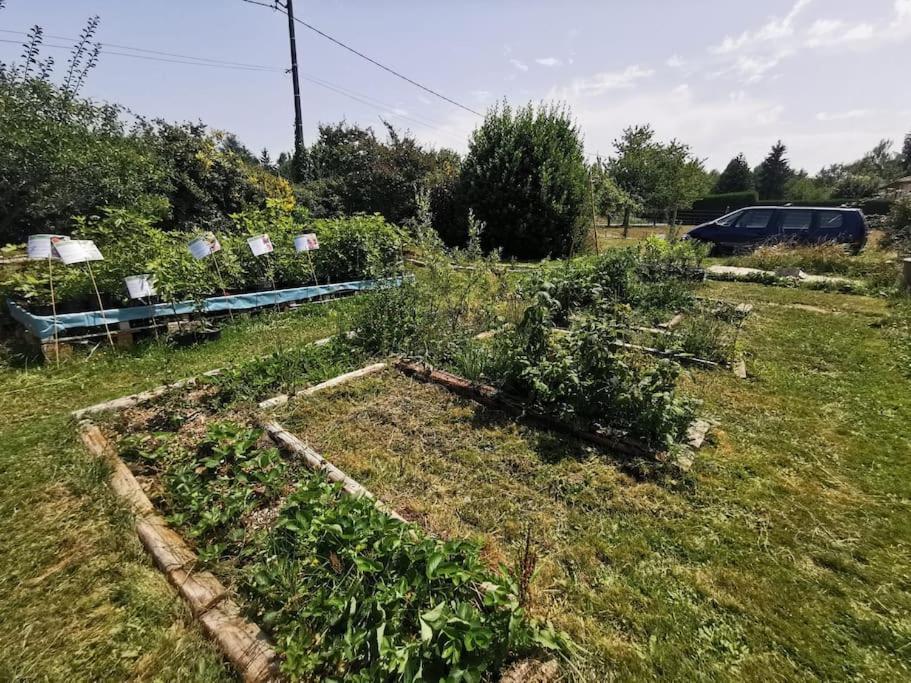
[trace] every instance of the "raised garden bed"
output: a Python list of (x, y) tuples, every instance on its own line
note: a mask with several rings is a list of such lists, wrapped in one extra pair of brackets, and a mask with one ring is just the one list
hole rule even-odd
[(581, 649), (571, 665), (579, 681), (600, 681), (610, 677), (610, 659), (616, 632), (611, 592), (604, 587), (604, 572), (612, 552), (610, 519), (617, 510), (637, 502), (658, 508), (676, 496), (657, 482), (628, 476), (619, 465), (626, 457), (582, 440), (529, 425), (504, 412), (484, 407), (431, 382), (416, 381), (390, 369), (285, 405), (274, 417), (285, 429), (363, 485), (395, 511), (438, 538), (472, 538), (481, 544), (485, 565), (515, 567), (525, 581), (521, 589), (532, 615), (552, 620), (558, 629), (566, 630)]
[[(144, 544), (225, 652), (249, 681), (270, 678), (279, 667), (293, 678), (381, 680), (400, 675), (435, 680), (447, 675), (465, 676), (464, 680), (493, 680), (497, 674), (553, 676), (553, 665), (518, 663), (523, 655), (564, 649), (562, 637), (543, 624), (525, 620), (511, 576), (483, 563), (474, 543), (430, 537), (372, 500), (364, 488), (314, 470), (313, 462), (286, 447), (281, 455), (269, 440), (252, 403), (271, 391), (309, 384), (318, 388), (323, 377), (346, 366), (332, 342), (318, 346), (290, 365), (307, 369), (249, 388), (246, 374), (266, 375), (265, 367), (287, 367), (289, 358), (269, 358), (235, 370), (230, 369), (80, 411), (83, 430), (102, 445), (92, 451), (110, 458), (115, 469), (112, 484), (137, 514), (137, 530)], [(232, 655), (231, 645), (241, 633), (257, 633), (259, 623), (271, 637), (255, 666)], [(182, 579), (187, 570), (204, 585), (198, 590)], [(159, 558), (161, 546), (177, 537), (170, 550), (164, 561)], [(238, 633), (221, 633), (220, 625), (230, 622)], [(152, 533), (147, 527), (161, 528), (166, 521), (174, 529)], [(100, 431), (84, 418), (97, 419)], [(344, 380), (324, 382), (328, 388)]]
[[(130, 346), (136, 335), (161, 329), (180, 332), (180, 323), (193, 318), (200, 320), (227, 316), (234, 313), (250, 312), (277, 307), (292, 307), (309, 302), (322, 301), (363, 292), (399, 286), (407, 278), (398, 277), (376, 280), (366, 280), (205, 298), (200, 301), (184, 301), (177, 303), (165, 303), (74, 313), (61, 313), (56, 316), (34, 314), (11, 300), (6, 301), (12, 318), (20, 323), (24, 332), (38, 343), (45, 354), (53, 353), (55, 342), (65, 345), (106, 337), (105, 324), (120, 345)], [(198, 335), (199, 330), (187, 330)]]

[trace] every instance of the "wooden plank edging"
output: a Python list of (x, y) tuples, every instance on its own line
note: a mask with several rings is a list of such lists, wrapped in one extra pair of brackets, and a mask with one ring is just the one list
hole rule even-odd
[(309, 469), (316, 472), (323, 472), (330, 481), (341, 484), (342, 490), (345, 494), (356, 497), (364, 497), (373, 500), (377, 508), (391, 517), (404, 523), (408, 523), (404, 518), (377, 498), (365, 487), (334, 465), (313, 449), (274, 421), (267, 421), (261, 425), (273, 440), (282, 448), (300, 457)]
[[(124, 410), (151, 401), (172, 390), (193, 386), (203, 377), (211, 377), (218, 376), (228, 368), (217, 368), (202, 373), (198, 376), (187, 378), (168, 384), (162, 385), (147, 391), (118, 398), (96, 404), (70, 412), (71, 417), (78, 421), (89, 415), (104, 412)], [(323, 346), (332, 341), (333, 337), (322, 338), (308, 344), (314, 346)], [(258, 359), (265, 358), (269, 356), (262, 356)]]
[(228, 589), (209, 571), (194, 571), (199, 559), (178, 534), (171, 529), (163, 518), (159, 515), (139, 484), (96, 425), (86, 420), (80, 424), (80, 435), (89, 452), (111, 464), (114, 470), (111, 480), (112, 489), (127, 505), (135, 516), (135, 528), (140, 541), (159, 568), (188, 604), (194, 617), (236, 668), (247, 683), (263, 683), (282, 680), (279, 670), (279, 658), (267, 636), (258, 625), (242, 616), (236, 604), (228, 598)]
[(387, 366), (386, 362), (381, 362), (367, 366), (363, 368), (343, 374), (318, 384), (296, 392), (290, 395), (286, 394), (281, 394), (269, 399), (263, 401), (258, 404), (259, 409), (266, 410), (281, 406), (288, 403), (293, 398), (311, 396), (326, 389), (342, 385), (346, 383), (384, 370)]

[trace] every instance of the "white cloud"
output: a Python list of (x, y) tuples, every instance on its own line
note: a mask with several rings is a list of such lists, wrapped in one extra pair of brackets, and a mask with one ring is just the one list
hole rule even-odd
[(793, 23), (798, 16), (813, 0), (797, 0), (785, 17), (781, 18), (773, 17), (760, 27), (753, 31), (748, 30), (743, 32), (738, 36), (725, 36), (721, 43), (710, 48), (710, 51), (716, 54), (729, 54), (747, 47), (754, 47), (764, 42), (772, 41), (791, 36), (794, 32)]
[(682, 58), (675, 54), (666, 60), (666, 65), (671, 68), (679, 68), (683, 67), (686, 63)]
[(654, 74), (654, 70), (636, 65), (632, 65), (621, 71), (613, 72), (603, 72), (587, 77), (582, 77), (574, 79), (568, 89), (563, 92), (568, 95), (586, 95), (590, 96), (599, 95), (610, 90), (629, 88), (633, 86), (636, 82), (650, 77)]
[(841, 20), (821, 19), (813, 23), (807, 31), (807, 46), (818, 47), (849, 44), (868, 41), (874, 37), (876, 31), (873, 25), (865, 22), (851, 25)]
[(816, 115), (816, 119), (823, 122), (848, 120), (865, 118), (870, 116), (873, 112), (867, 109), (855, 109), (841, 112), (818, 112)]
[(561, 65), (562, 63), (560, 59), (553, 57), (546, 57), (542, 58), (536, 58), (535, 61), (538, 64), (547, 67), (552, 67)]
[(491, 96), (490, 91), (484, 90), (473, 90), (471, 93), (473, 97), (477, 100), (482, 102), (486, 102), (490, 100)]
[(513, 58), (509, 60), (510, 64), (520, 71), (527, 72), (529, 68), (527, 64), (517, 59)]

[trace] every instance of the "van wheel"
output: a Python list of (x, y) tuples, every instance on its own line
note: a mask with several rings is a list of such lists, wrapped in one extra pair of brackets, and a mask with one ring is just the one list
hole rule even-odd
[(730, 247), (717, 244), (713, 243), (709, 255), (712, 257), (716, 257), (725, 256), (733, 254), (733, 249)]

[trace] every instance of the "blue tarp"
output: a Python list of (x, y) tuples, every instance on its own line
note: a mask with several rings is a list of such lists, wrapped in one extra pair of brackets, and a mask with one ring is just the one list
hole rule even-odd
[(92, 311), (77, 313), (58, 314), (57, 317), (33, 315), (12, 301), (7, 301), (11, 316), (23, 325), (41, 340), (53, 338), (56, 331), (59, 336), (71, 329), (93, 327), (130, 321), (172, 317), (178, 315), (199, 312), (208, 313), (249, 310), (274, 305), (312, 300), (322, 296), (400, 286), (405, 278), (397, 277), (378, 280), (369, 280), (285, 289), (208, 298), (200, 302), (188, 301)]

